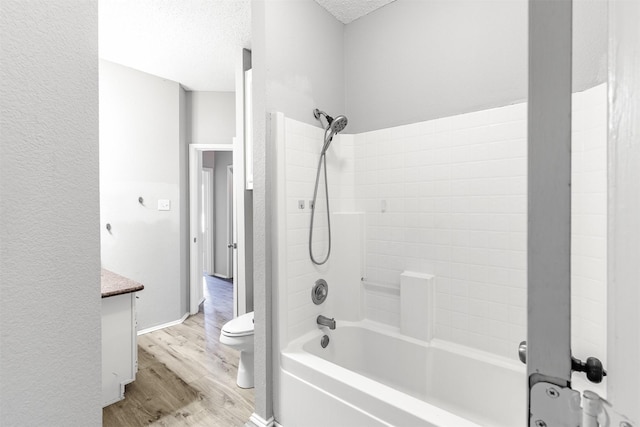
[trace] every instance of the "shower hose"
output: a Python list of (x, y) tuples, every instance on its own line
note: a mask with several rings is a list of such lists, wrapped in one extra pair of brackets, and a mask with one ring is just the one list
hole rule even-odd
[[(326, 150), (323, 148), (318, 164), (313, 199), (311, 210), (311, 219), (309, 233), (309, 254), (312, 262), (317, 265), (325, 264), (329, 258), (331, 251), (331, 228), (329, 210), (329, 200), (326, 163)], [(328, 250), (326, 256), (319, 262), (314, 256), (312, 247), (313, 235), (313, 229), (317, 196), (320, 173), (322, 168), (324, 168), (325, 196), (326, 198), (327, 222), (328, 230)], [(326, 140), (326, 133), (325, 138)]]

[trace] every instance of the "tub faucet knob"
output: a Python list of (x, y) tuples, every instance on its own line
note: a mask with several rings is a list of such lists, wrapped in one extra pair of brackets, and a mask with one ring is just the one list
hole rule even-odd
[(325, 326), (328, 327), (333, 330), (336, 328), (336, 322), (334, 318), (329, 318), (322, 315), (317, 316), (317, 324), (321, 326)]

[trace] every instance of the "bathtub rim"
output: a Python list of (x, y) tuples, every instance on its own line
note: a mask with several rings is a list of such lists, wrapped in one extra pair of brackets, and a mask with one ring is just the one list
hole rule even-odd
[[(434, 348), (465, 356), (477, 360), (520, 373), (526, 373), (526, 366), (516, 359), (517, 349), (514, 349), (514, 359), (441, 339), (435, 338), (428, 341), (424, 341), (401, 334), (399, 328), (391, 326), (378, 322), (367, 319), (356, 321), (348, 321), (336, 319), (336, 329), (341, 328), (361, 328), (370, 330), (390, 337), (395, 338), (426, 348)], [(282, 354), (289, 354), (301, 352), (307, 353), (303, 348), (306, 343), (328, 333), (325, 328), (317, 328), (302, 335), (290, 341), (281, 351)]]
[[(375, 418), (381, 418), (379, 412), (381, 407), (386, 408), (391, 417), (402, 417), (402, 413), (407, 413), (411, 416), (422, 420), (429, 425), (440, 426), (456, 425), (462, 427), (480, 427), (480, 424), (389, 386), (343, 367), (304, 350), (304, 345), (313, 340), (319, 340), (326, 332), (325, 328), (319, 328), (308, 332), (291, 341), (280, 353), (280, 368), (282, 372), (314, 387), (320, 391), (333, 396), (338, 399), (345, 400), (345, 396), (354, 396), (354, 393), (363, 393), (371, 404), (360, 409)], [(341, 321), (337, 319), (337, 328), (356, 328), (367, 329), (394, 338), (400, 339), (425, 348), (434, 348), (471, 358), (522, 374), (524, 379), (526, 375), (526, 367), (520, 363), (501, 356), (438, 339), (426, 342), (400, 334), (399, 329), (367, 319), (356, 321)], [(326, 376), (325, 380), (339, 388), (327, 390), (318, 385), (314, 380), (321, 381), (318, 376)]]

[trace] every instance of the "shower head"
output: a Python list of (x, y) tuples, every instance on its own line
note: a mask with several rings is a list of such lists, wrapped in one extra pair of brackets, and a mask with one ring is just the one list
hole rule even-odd
[(340, 132), (345, 129), (346, 125), (347, 127), (348, 120), (345, 115), (340, 115), (330, 122), (330, 129), (333, 134), (339, 133)]
[(322, 150), (323, 155), (329, 147), (332, 141), (333, 136), (340, 132), (344, 130), (348, 123), (348, 119), (343, 115), (338, 115), (335, 119), (324, 112), (318, 109), (314, 109), (313, 114), (316, 119), (320, 120), (321, 116), (325, 117), (328, 123), (325, 129), (325, 139), (324, 144)]

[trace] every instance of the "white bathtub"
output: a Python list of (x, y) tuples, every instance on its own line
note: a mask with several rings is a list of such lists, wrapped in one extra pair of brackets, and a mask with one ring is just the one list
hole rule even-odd
[[(468, 348), (434, 340), (429, 344), (403, 336), (395, 331), (370, 321), (354, 322), (337, 321), (338, 327), (334, 331), (313, 331), (292, 342), (281, 354), (282, 369), (280, 379), (281, 404), (277, 406), (277, 421), (284, 427), (312, 426), (325, 427), (419, 426), (464, 427), (468, 426), (511, 427), (526, 425), (526, 376), (524, 366), (512, 361)], [(328, 347), (323, 349), (319, 343), (324, 332), (331, 338)]]

